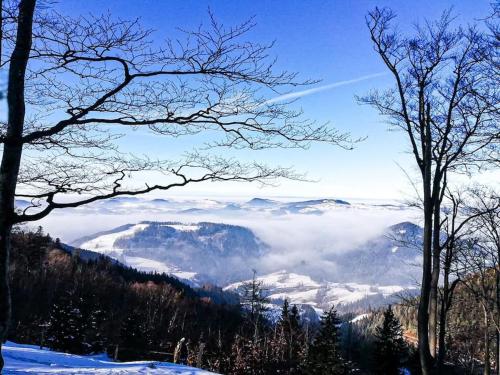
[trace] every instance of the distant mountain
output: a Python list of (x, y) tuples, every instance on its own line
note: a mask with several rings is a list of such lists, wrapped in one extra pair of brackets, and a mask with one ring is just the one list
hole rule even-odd
[(187, 209), (179, 211), (180, 214), (198, 214), (205, 213), (207, 212), (203, 209), (197, 208), (190, 208), (188, 209)]
[[(250, 229), (240, 226), (205, 222), (186, 224), (175, 222), (157, 222), (145, 221), (137, 224), (129, 224), (107, 231), (88, 236), (74, 242), (73, 246), (106, 255), (125, 264), (143, 271), (164, 272), (189, 281), (192, 286), (200, 286), (207, 282), (238, 293), (242, 280), (248, 280), (252, 274), (252, 269), (266, 269), (268, 273), (258, 278), (268, 287), (274, 305), (279, 307), (285, 297), (308, 311), (312, 308), (318, 312), (334, 304), (338, 307), (357, 311), (393, 301), (395, 294), (413, 288), (420, 276), (422, 228), (410, 222), (403, 222), (389, 227), (381, 234), (346, 252), (327, 252), (322, 259), (333, 265), (329, 275), (317, 265), (306, 262), (289, 271), (272, 269), (272, 262), (268, 262), (272, 254), (272, 247), (259, 239)], [(328, 204), (344, 204), (322, 200), (308, 203), (297, 207)]]
[[(164, 199), (160, 198), (152, 199), (148, 199), (137, 197), (118, 197), (93, 203), (76, 209), (80, 213), (85, 212), (107, 214), (129, 214), (135, 212), (151, 212), (185, 214), (202, 214), (215, 215), (227, 213), (238, 214), (238, 213), (245, 214), (249, 212), (264, 212), (279, 215), (290, 214), (321, 215), (331, 210), (340, 207), (351, 207), (350, 203), (344, 200), (327, 198), (322, 199), (302, 200), (298, 201), (278, 200), (257, 197), (244, 202), (206, 199), (200, 200), (186, 200)], [(19, 200), (16, 203), (19, 208), (23, 208), (30, 204), (26, 201)], [(395, 206), (390, 209), (396, 209), (399, 208)]]
[(72, 245), (110, 256), (125, 264), (144, 270), (170, 273), (184, 279), (195, 280), (199, 282), (209, 281), (221, 285), (248, 277), (251, 273), (252, 265), (252, 260), (256, 260), (263, 256), (269, 248), (250, 229), (239, 226), (204, 222), (195, 224), (183, 224), (175, 222), (142, 222), (135, 225), (129, 224), (110, 231), (100, 233), (75, 241)]
[(403, 222), (390, 227), (381, 235), (368, 241), (362, 245), (345, 253), (331, 256), (329, 260), (335, 262), (337, 268), (345, 272), (339, 272), (338, 281), (351, 282), (408, 285), (414, 284), (421, 276), (420, 266), (421, 262), (421, 248), (423, 229), (415, 224), (408, 222)]
[(247, 202), (246, 201), (246, 205), (254, 207), (268, 207), (275, 206), (279, 204), (279, 202), (273, 200), (260, 198), (254, 198)]

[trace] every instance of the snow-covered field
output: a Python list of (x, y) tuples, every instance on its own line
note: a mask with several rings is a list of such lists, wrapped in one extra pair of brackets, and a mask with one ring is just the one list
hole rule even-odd
[(11, 374), (84, 374), (143, 374), (154, 375), (158, 374), (165, 375), (208, 375), (213, 373), (198, 369), (169, 363), (147, 361), (135, 362), (123, 362), (119, 363), (110, 361), (106, 355), (86, 356), (82, 356), (56, 352), (45, 350), (41, 350), (36, 346), (16, 344), (8, 341), (2, 348), (2, 353), (4, 357), (5, 361), (4, 375)]

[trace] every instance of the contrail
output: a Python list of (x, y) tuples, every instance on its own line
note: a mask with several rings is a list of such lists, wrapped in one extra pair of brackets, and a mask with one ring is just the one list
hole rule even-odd
[(377, 73), (363, 76), (353, 79), (341, 81), (333, 83), (318, 87), (291, 93), (286, 94), (267, 100), (265, 104), (270, 104), (278, 102), (283, 101), (294, 99), (324, 91), (343, 86), (348, 85), (367, 80), (386, 75), (388, 73)]

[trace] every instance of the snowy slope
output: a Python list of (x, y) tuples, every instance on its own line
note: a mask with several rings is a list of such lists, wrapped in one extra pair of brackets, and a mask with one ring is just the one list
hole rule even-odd
[(158, 374), (167, 375), (208, 375), (212, 373), (199, 369), (169, 363), (145, 361), (135, 362), (111, 362), (105, 355), (91, 356), (82, 356), (56, 352), (45, 350), (41, 350), (36, 346), (16, 344), (8, 341), (1, 350), (5, 360), (5, 366), (3, 374), (86, 374), (143, 374), (154, 375)]
[(81, 248), (89, 250), (94, 251), (110, 256), (115, 257), (123, 254), (123, 249), (115, 245), (116, 239), (127, 236), (132, 236), (137, 233), (145, 229), (149, 225), (141, 223), (142, 224), (133, 225), (128, 228), (124, 230), (99, 236), (88, 241), (87, 241), (80, 245)]
[[(258, 277), (257, 280), (262, 283), (268, 297), (273, 303), (280, 305), (282, 301), (286, 298), (293, 304), (302, 305), (308, 305), (312, 307), (319, 313), (333, 305), (337, 307), (350, 305), (368, 298), (373, 298), (377, 297), (382, 300), (402, 291), (411, 288), (397, 285), (386, 285), (382, 286), (353, 283), (318, 282), (305, 275), (301, 275), (281, 270), (283, 271), (276, 272)], [(223, 290), (241, 292), (242, 284), (250, 280), (229, 285)]]

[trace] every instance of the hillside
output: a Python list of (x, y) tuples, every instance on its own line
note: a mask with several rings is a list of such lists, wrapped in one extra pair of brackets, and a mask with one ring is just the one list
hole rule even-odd
[(141, 222), (141, 223), (122, 226), (110, 231), (98, 233), (75, 241), (71, 245), (109, 256), (129, 266), (145, 271), (165, 272), (174, 276), (200, 284), (207, 281), (221, 285), (248, 277), (251, 273), (251, 262), (258, 259), (264, 255), (268, 248), (250, 229), (240, 226), (202, 222), (194, 224), (186, 224), (175, 222)]
[[(197, 348), (201, 336), (206, 347), (202, 367), (217, 359), (221, 349), (217, 344), (219, 338), (227, 347), (223, 348), (228, 351), (232, 341), (243, 320), (237, 306), (227, 304), (219, 291), (206, 288), (199, 292), (173, 277), (163, 274), (149, 274), (126, 267), (104, 256), (91, 260), (83, 260), (78, 257), (78, 252), (70, 253), (61, 244), (40, 232), (28, 233), (19, 231), (14, 235), (11, 262), (11, 283), (13, 306), (13, 316), (9, 339), (15, 342), (45, 345), (56, 350), (78, 354), (98, 353), (103, 351), (120, 360), (150, 359), (155, 360), (171, 360), (175, 347), (181, 338), (192, 344), (181, 353), (181, 361), (188, 363), (188, 356)], [(211, 335), (214, 331), (218, 332), (218, 337)], [(66, 330), (72, 331), (70, 337)]]

